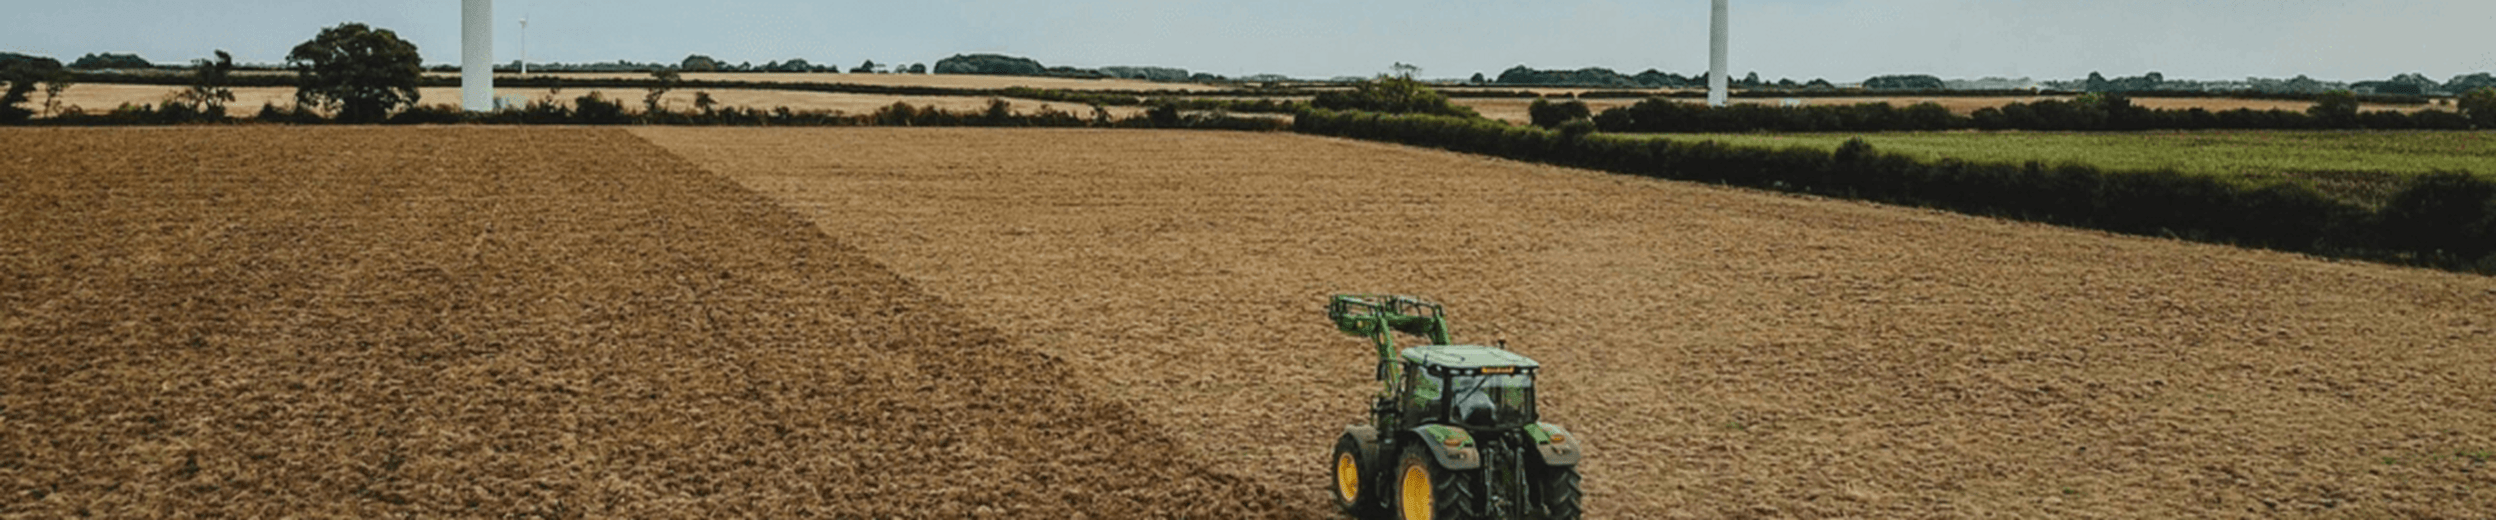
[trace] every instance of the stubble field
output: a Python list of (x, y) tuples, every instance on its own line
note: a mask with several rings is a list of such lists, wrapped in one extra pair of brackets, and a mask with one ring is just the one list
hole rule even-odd
[(1460, 341), (1501, 339), (1545, 364), (1545, 414), (1589, 440), (1587, 509), (1597, 518), (1898, 517), (2481, 517), (2496, 486), (2496, 371), (2496, 281), (2474, 277), (2079, 231), (1899, 208), (1643, 180), (1376, 144), (1272, 134), (910, 129), (769, 130), (648, 128), (634, 132), (774, 199), (1025, 346), (1067, 361), (1082, 392), (1122, 402), (1177, 431), (1191, 451), (1287, 494), (1288, 511), (1319, 515), (1327, 508), (1321, 459), (1334, 436), (1361, 416), (1369, 363), (1363, 342), (1337, 335), (1320, 313), (1329, 292), (1413, 292), (1449, 303)]
[(0, 518), (300, 517), (773, 518), (1112, 518), (1138, 515), (1253, 516), (1284, 509), (1276, 493), (1199, 461), (1167, 426), (1138, 421), (1128, 405), (1070, 389), (1075, 367), (1017, 345), (777, 206), (619, 130), (424, 128), (0, 130), (0, 300)]
[[(969, 96), (915, 96), (838, 93), (783, 90), (708, 90), (720, 107), (735, 107), (766, 111), (784, 107), (800, 111), (836, 111), (848, 114), (869, 114), (898, 102), (956, 112), (983, 111), (994, 98)], [(62, 108), (76, 107), (89, 113), (104, 113), (124, 104), (160, 104), (181, 92), (184, 88), (149, 85), (79, 85), (67, 91), (59, 100)], [(498, 88), (496, 96), (522, 103), (545, 101), (568, 107), (575, 105), (575, 99), (594, 92), (607, 99), (622, 103), (628, 111), (641, 112), (646, 89), (611, 89), (569, 88), (558, 91), (544, 88)], [(264, 104), (286, 110), (297, 106), (294, 87), (244, 87), (232, 89), (237, 99), (227, 105), (226, 115), (239, 118), (255, 116)], [(1043, 107), (1088, 118), (1093, 114), (1087, 104), (1005, 98), (1019, 114), (1031, 114)], [(661, 98), (666, 109), (683, 112), (695, 111), (698, 89), (677, 89)], [(456, 106), (461, 103), (458, 88), (419, 88), (422, 104)], [(1126, 118), (1144, 114), (1145, 107), (1119, 106), (1106, 108), (1113, 117)]]

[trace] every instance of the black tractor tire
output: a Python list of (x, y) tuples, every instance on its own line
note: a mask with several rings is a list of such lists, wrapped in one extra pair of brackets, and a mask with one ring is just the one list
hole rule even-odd
[[(1443, 468), (1425, 446), (1411, 445), (1403, 449), (1394, 473), (1394, 485), (1386, 495), (1394, 505), (1390, 511), (1390, 517), (1399, 520), (1473, 520), (1481, 518), (1479, 499), (1475, 495), (1475, 486), (1470, 482), (1478, 472), (1456, 472)], [(1407, 500), (1427, 494), (1426, 504), (1416, 502), (1407, 508)], [(1426, 488), (1426, 493), (1418, 492)]]
[(1382, 509), (1378, 490), (1386, 488), (1371, 480), (1387, 473), (1370, 466), (1379, 463), (1362, 456), (1358, 440), (1349, 433), (1340, 437), (1329, 460), (1328, 468), (1335, 479), (1330, 487), (1335, 498), (1338, 509), (1354, 518), (1376, 518)]
[(1582, 517), (1580, 477), (1574, 466), (1544, 466), (1537, 464), (1528, 472), (1535, 496), (1546, 513), (1545, 519), (1553, 520), (1577, 520)]

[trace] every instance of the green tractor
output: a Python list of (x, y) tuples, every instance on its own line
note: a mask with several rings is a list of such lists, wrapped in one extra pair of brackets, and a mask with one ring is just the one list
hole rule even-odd
[[(1412, 297), (1385, 295), (1336, 295), (1327, 308), (1339, 331), (1373, 340), (1379, 358), (1375, 376), (1382, 382), (1367, 423), (1347, 427), (1331, 457), (1338, 506), (1358, 518), (1382, 516), (1406, 520), (1537, 519), (1572, 520), (1580, 518), (1580, 479), (1575, 467), (1582, 454), (1580, 439), (1556, 425), (1539, 422), (1533, 385), (1538, 363), (1498, 346), (1453, 345), (1442, 306)], [(1397, 351), (1394, 342), (1397, 332), (1421, 337), (1426, 343)]]

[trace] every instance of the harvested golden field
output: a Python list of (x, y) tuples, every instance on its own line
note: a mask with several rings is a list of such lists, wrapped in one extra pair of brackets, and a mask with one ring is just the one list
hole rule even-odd
[(1601, 93), (1614, 94), (1635, 92), (1647, 95), (1666, 95), (1689, 92), (1705, 92), (1705, 89), (1681, 89), (1661, 88), (1655, 89), (1621, 88), (1561, 87), (1539, 86), (1492, 85), (1484, 86), (1446, 86), (1436, 87), (1441, 91), (1450, 93), (1471, 92), (1494, 92), (1498, 93), (1519, 92), (1529, 92), (1536, 95), (1562, 97), (1588, 93)]
[[(741, 89), (708, 91), (721, 106), (768, 110), (781, 107), (804, 111), (837, 111), (861, 115), (900, 101), (952, 111), (984, 109), (990, 97), (966, 96), (912, 96)], [(63, 107), (79, 107), (91, 112), (107, 111), (119, 105), (161, 103), (181, 91), (181, 87), (145, 85), (81, 84), (66, 91), (60, 100)], [(1925, 102), (1939, 103), (1961, 115), (2014, 102), (2029, 102), (2070, 97), (2043, 96), (2035, 97), (1883, 97), (1799, 98), (1806, 105), (1882, 103), (1904, 106)], [(2134, 98), (2135, 105), (2163, 109), (2203, 108), (2216, 111), (2238, 109), (2303, 111), (2311, 106), (2309, 102), (2220, 98)], [(640, 108), (646, 89), (567, 88), (558, 92), (540, 88), (498, 88), (497, 97), (522, 100), (552, 99), (569, 106), (572, 99), (595, 91), (606, 97), (623, 101), (630, 110)], [(288, 87), (234, 87), (237, 100), (228, 106), (229, 116), (250, 117), (265, 103), (284, 108), (293, 107), (295, 89)], [(1451, 101), (1474, 109), (1486, 117), (1518, 124), (1531, 122), (1528, 109), (1534, 98), (1458, 98)], [(1043, 106), (1088, 117), (1090, 106), (1079, 103), (1009, 98), (1019, 113), (1030, 113)], [(424, 104), (459, 104), (458, 88), (435, 87), (419, 89)], [(696, 89), (676, 89), (663, 99), (672, 110), (693, 110)], [(1596, 112), (1636, 104), (1637, 98), (1592, 98), (1583, 100)], [(2366, 104), (2364, 110), (2394, 110), (2412, 112), (2440, 106)], [(1206, 99), (1308, 101), (1308, 97), (1276, 97), (1202, 96)], [(1114, 117), (1124, 118), (1142, 114), (1145, 107), (1107, 107)], [(923, 85), (954, 88), (1001, 88), (1018, 84), (981, 85), (965, 83)], [(1782, 99), (1738, 98), (1732, 102), (1747, 104), (1780, 104)], [(944, 78), (1007, 78), (990, 76), (919, 76)], [(806, 76), (801, 74), (737, 74), (760, 76)], [(908, 77), (913, 75), (860, 75), (864, 77)], [(1566, 95), (1571, 91), (1561, 90), (1552, 95)], [(1697, 104), (1701, 99), (1678, 99)], [(42, 102), (39, 94), (32, 107)]]
[(1286, 496), (1283, 512), (1321, 514), (1328, 506), (1322, 460), (1340, 428), (1363, 417), (1370, 365), (1364, 342), (1337, 335), (1321, 313), (1326, 294), (1357, 291), (1407, 292), (1448, 302), (1460, 342), (1499, 339), (1544, 363), (1544, 416), (1588, 439), (1587, 508), (1597, 518), (1840, 517), (2102, 517), (2107, 518), (2484, 517), (2496, 492), (2496, 315), (2496, 280), (1880, 206), (1639, 179), (1384, 145), (1282, 134), (1070, 130), (639, 128), (633, 132), (780, 202), (935, 296), (998, 328), (1004, 341), (1062, 359), (1079, 378), (1065, 392), (1123, 401), (1212, 463)]
[[(720, 106), (767, 110), (783, 107), (801, 111), (835, 111), (852, 114), (866, 114), (897, 102), (952, 111), (983, 111), (992, 98), (967, 96), (913, 96), (773, 90), (708, 90)], [(184, 89), (177, 87), (134, 85), (78, 85), (65, 92), (61, 100), (63, 107), (79, 107), (91, 112), (104, 112), (123, 104), (160, 104)], [(647, 91), (642, 89), (608, 89), (568, 88), (559, 92), (548, 89), (498, 88), (497, 97), (525, 101), (550, 100), (566, 106), (574, 105), (574, 99), (595, 92), (609, 99), (622, 102), (630, 111), (640, 111)], [(252, 117), (266, 104), (288, 109), (296, 105), (292, 87), (245, 87), (232, 89), (237, 97), (226, 109), (230, 117)], [(1018, 113), (1030, 114), (1044, 106), (1090, 118), (1091, 108), (1085, 104), (1002, 98), (1012, 103)], [(420, 88), (421, 103), (457, 106), (461, 98), (457, 88)], [(697, 89), (677, 89), (662, 98), (668, 110), (694, 111)], [(1114, 117), (1124, 118), (1144, 114), (1145, 107), (1106, 107)]]
[[(1794, 98), (1806, 106), (1884, 103), (1902, 107), (1928, 102), (1940, 104), (1956, 114), (1967, 115), (1984, 108), (1999, 107), (2015, 102), (2026, 103), (2047, 100), (2072, 100), (2073, 96), (2006, 96), (2002, 97), (1826, 97)], [(2131, 99), (2136, 106), (2157, 109), (2180, 110), (2195, 108), (2217, 111), (2238, 109), (2267, 110), (2277, 109), (2301, 112), (2313, 106), (2311, 102), (2282, 100), (2221, 98), (2163, 98), (2143, 97)], [(1455, 103), (1473, 108), (1486, 117), (1520, 124), (1530, 122), (1529, 107), (1535, 98), (1453, 98)], [(1598, 113), (1607, 109), (1632, 105), (1641, 100), (1634, 98), (1590, 98), (1582, 100)], [(2362, 110), (2389, 110), (2411, 112), (2432, 108), (2449, 111), (2453, 108), (2416, 105), (2363, 104)], [(1786, 100), (1779, 98), (1733, 98), (1730, 103), (1780, 105)], [(1703, 104), (1702, 98), (1672, 98), (1678, 101)], [(1568, 92), (1557, 92), (1552, 95), (1566, 95)], [(1566, 99), (1554, 98), (1555, 103)]]
[(1014, 343), (777, 205), (617, 129), (192, 128), (0, 131), (0, 308), (0, 518), (287, 517), (513, 517), (586, 518), (1252, 516), (1287, 508), (1279, 495), (1189, 452), (1194, 426), (1141, 421), (1126, 403), (1080, 392), (1078, 366)]
[[(1190, 83), (1171, 83), (1129, 79), (1094, 79), (1018, 76), (945, 74), (760, 73), (694, 72), (681, 75), (685, 80), (772, 83), (823, 83), (907, 87), (926, 87), (972, 89), (999, 89), (1013, 87), (1071, 90), (1169, 91), (1205, 91), (1231, 88), (1226, 86)], [(562, 72), (554, 73), (534, 72), (525, 77), (557, 77), (571, 79), (643, 79), (651, 77), (648, 73)], [(432, 72), (427, 75), (456, 78), (458, 73)], [(520, 74), (507, 72), (496, 75), (503, 78), (524, 77)]]

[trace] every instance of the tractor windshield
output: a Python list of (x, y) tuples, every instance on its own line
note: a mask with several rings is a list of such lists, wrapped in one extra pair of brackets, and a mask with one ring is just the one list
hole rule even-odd
[(1499, 430), (1521, 427), (1535, 420), (1532, 378), (1525, 374), (1453, 376), (1449, 378), (1450, 411), (1454, 422), (1472, 428)]

